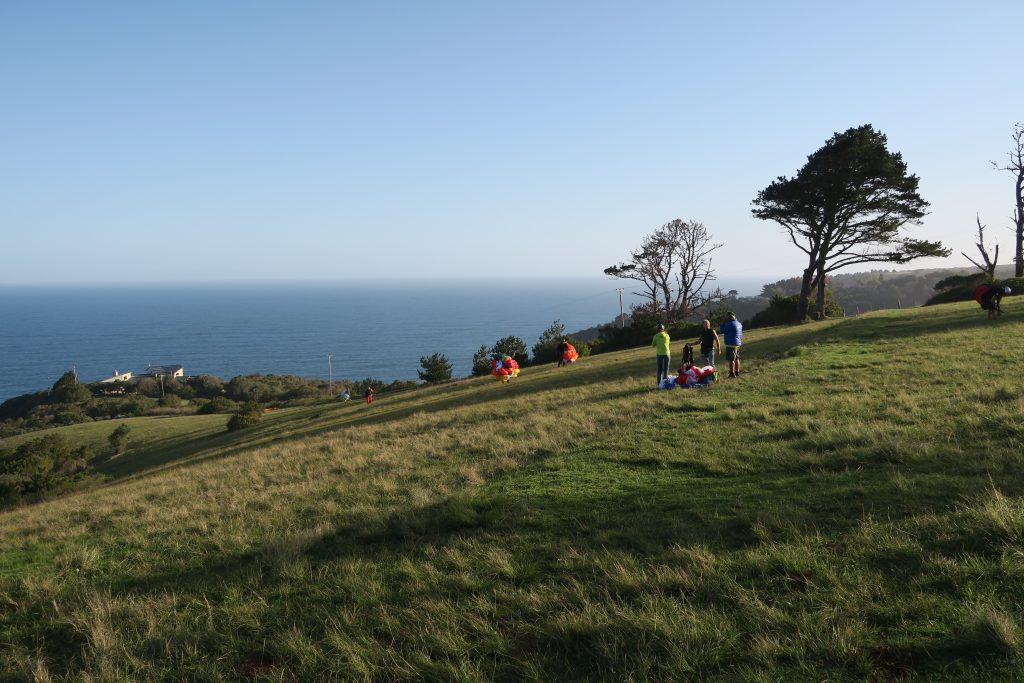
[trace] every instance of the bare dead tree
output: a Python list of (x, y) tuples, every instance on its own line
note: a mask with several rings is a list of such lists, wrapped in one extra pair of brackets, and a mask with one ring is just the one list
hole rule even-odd
[(667, 322), (682, 319), (721, 296), (719, 291), (707, 292), (704, 287), (715, 278), (710, 254), (723, 245), (713, 243), (705, 226), (699, 222), (676, 219), (663, 225), (654, 232), (644, 237), (640, 249), (630, 253), (631, 260), (605, 269), (604, 273), (612, 277), (635, 280), (643, 285), (643, 291), (633, 292), (649, 300), (647, 307), (650, 312), (664, 317)]
[(705, 286), (716, 279), (712, 266), (712, 253), (724, 245), (713, 242), (704, 224), (695, 221), (685, 222), (677, 219), (661, 228), (675, 241), (678, 268), (675, 274), (675, 298), (672, 305), (678, 318), (684, 318), (722, 296), (719, 289), (705, 291)]
[(990, 280), (994, 279), (999, 256), (999, 246), (997, 242), (994, 251), (994, 255), (990, 258), (989, 252), (985, 244), (984, 235), (985, 226), (980, 223), (980, 216), (976, 216), (976, 220), (978, 229), (978, 241), (976, 245), (981, 255), (984, 265), (980, 264), (965, 253), (961, 252), (969, 261), (987, 275)]
[(648, 235), (644, 239), (640, 249), (630, 253), (631, 260), (606, 268), (603, 272), (610, 277), (628, 279), (638, 282), (642, 287), (642, 291), (634, 291), (633, 294), (649, 300), (652, 313), (660, 314), (662, 310), (659, 299), (660, 289), (657, 276), (661, 260), (658, 250), (653, 242), (653, 235)]
[(1015, 185), (1015, 208), (1013, 218), (1015, 226), (1015, 277), (1024, 277), (1024, 123), (1016, 123), (1011, 135), (1012, 145), (1007, 155), (1009, 159), (1004, 167), (994, 160), (991, 164), (994, 170), (1009, 172), (1014, 177)]

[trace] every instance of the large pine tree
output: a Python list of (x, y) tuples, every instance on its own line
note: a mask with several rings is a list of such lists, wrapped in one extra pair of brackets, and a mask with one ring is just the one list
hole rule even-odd
[(801, 320), (806, 316), (811, 290), (817, 289), (818, 311), (824, 311), (825, 279), (829, 273), (851, 265), (872, 262), (902, 263), (925, 256), (944, 256), (951, 253), (939, 243), (914, 239), (901, 233), (905, 226), (919, 224), (929, 204), (918, 193), (919, 178), (909, 173), (901, 155), (888, 151), (886, 137), (868, 124), (834, 135), (824, 146), (809, 156), (807, 162), (793, 178), (779, 177), (754, 198), (752, 213), (759, 219), (776, 221), (785, 229), (794, 245), (807, 255), (807, 266), (804, 270), (797, 313)]

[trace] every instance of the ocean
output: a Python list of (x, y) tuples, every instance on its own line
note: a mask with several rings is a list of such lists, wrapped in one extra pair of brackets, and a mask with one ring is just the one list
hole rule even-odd
[[(455, 376), (468, 375), (475, 350), (508, 335), (520, 336), (530, 348), (556, 318), (571, 332), (614, 320), (620, 311), (616, 287), (625, 286), (624, 307), (635, 301), (626, 283), (600, 278), (588, 279), (312, 282), (298, 283), (95, 285), (0, 285), (0, 400), (49, 387), (66, 370), (76, 369), (82, 381), (91, 382), (110, 376), (115, 370), (141, 372), (149, 365), (183, 364), (186, 375), (211, 374), (227, 379), (240, 374), (285, 374), (327, 379), (331, 353), (334, 379), (416, 379), (420, 357), (440, 351), (453, 363)], [(760, 289), (752, 281), (741, 288), (734, 283), (721, 283), (746, 293)]]

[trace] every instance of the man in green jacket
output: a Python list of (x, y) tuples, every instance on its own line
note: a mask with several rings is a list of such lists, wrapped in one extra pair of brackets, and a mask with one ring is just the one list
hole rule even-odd
[(651, 346), (656, 349), (657, 367), (657, 385), (660, 386), (662, 380), (668, 377), (668, 372), (670, 364), (670, 336), (665, 330), (665, 326), (661, 323), (658, 327), (658, 331), (653, 337)]

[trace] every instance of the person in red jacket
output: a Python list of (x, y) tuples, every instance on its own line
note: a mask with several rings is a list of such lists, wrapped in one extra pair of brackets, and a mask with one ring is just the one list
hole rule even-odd
[(371, 385), (368, 385), (364, 393), (365, 398), (367, 404), (372, 404), (374, 396), (374, 391)]

